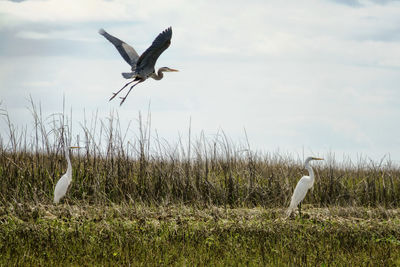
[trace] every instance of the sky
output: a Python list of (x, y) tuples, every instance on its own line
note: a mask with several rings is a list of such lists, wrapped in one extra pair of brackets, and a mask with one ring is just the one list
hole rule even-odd
[[(351, 158), (363, 156), (376, 160), (386, 157), (400, 164), (400, 74), (400, 1), (380, 0), (353, 0), (245, 1), (214, 1), (160, 0), (150, 1), (52, 0), (24, 0), (12, 1), (0, 0), (0, 102), (16, 125), (32, 125), (29, 107), (29, 97), (39, 104), (44, 114), (62, 113), (63, 97), (67, 108), (73, 111), (73, 123), (78, 126), (85, 114), (98, 113), (101, 119), (116, 111), (125, 126), (132, 120), (135, 128), (139, 112), (146, 113), (150, 106), (152, 126), (161, 137), (172, 142), (187, 132), (190, 124), (192, 134), (212, 136), (222, 130), (234, 142), (243, 143), (247, 136), (252, 149), (267, 152), (279, 152), (292, 154), (323, 155), (328, 153)], [(158, 34), (169, 26), (173, 29), (172, 43), (157, 61), (156, 67), (167, 66), (181, 71), (176, 73), (166, 73), (163, 80), (157, 81), (150, 79), (136, 87), (121, 107), (118, 100), (108, 101), (112, 94), (127, 82), (120, 74), (131, 69), (110, 43), (97, 33), (102, 28), (133, 46), (139, 54), (147, 48)], [(4, 129), (4, 119), (0, 125)]]

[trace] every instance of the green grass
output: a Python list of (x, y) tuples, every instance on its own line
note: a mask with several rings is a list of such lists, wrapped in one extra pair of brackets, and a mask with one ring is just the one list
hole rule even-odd
[[(223, 132), (209, 139), (202, 135), (192, 138), (189, 128), (189, 135), (175, 144), (170, 144), (151, 131), (150, 115), (144, 124), (140, 115), (134, 129), (121, 130), (117, 115), (101, 120), (96, 117), (86, 120), (73, 133), (71, 122), (65, 114), (55, 114), (44, 117), (32, 102), (33, 128), (14, 126), (5, 110), (0, 109), (5, 125), (0, 132), (0, 265), (47, 265), (51, 266), (66, 265), (145, 265), (192, 265), (223, 266), (250, 265), (387, 266), (400, 265), (400, 168), (387, 159), (376, 162), (361, 157), (356, 163), (346, 159), (339, 163), (333, 154), (325, 155), (326, 161), (313, 164), (316, 175), (314, 190), (308, 193), (303, 204), (304, 218), (284, 219), (284, 213), (294, 188), (301, 176), (305, 174), (302, 159), (287, 155), (253, 152), (248, 144), (235, 145)], [(62, 144), (70, 142), (85, 148), (72, 157), (73, 181), (61, 205), (52, 205), (54, 186), (66, 169)], [(134, 136), (126, 137), (133, 130)]]
[(112, 206), (108, 207), (90, 206), (38, 206), (16, 205), (1, 209), (0, 248), (0, 265), (139, 265), (270, 265), (325, 265), (388, 266), (400, 264), (400, 227), (399, 220), (400, 210), (390, 210), (357, 208), (305, 209), (305, 219), (293, 218), (286, 220), (283, 215), (284, 210), (259, 208), (247, 209), (199, 208), (184, 206), (152, 207), (140, 206)]

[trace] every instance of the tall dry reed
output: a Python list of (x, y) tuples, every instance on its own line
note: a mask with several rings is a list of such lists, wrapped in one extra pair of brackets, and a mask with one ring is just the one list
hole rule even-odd
[[(72, 155), (73, 180), (65, 201), (93, 203), (97, 204), (141, 202), (158, 205), (164, 205), (170, 203), (181, 203), (198, 205), (243, 206), (285, 207), (300, 176), (307, 174), (300, 159), (291, 156), (251, 151), (249, 144), (234, 144), (223, 131), (209, 139), (203, 134), (193, 140), (190, 127), (188, 136), (173, 144), (167, 142), (151, 129), (151, 117), (149, 112), (144, 119), (140, 113), (136, 123), (137, 127), (122, 129), (117, 113), (112, 113), (105, 119), (98, 118), (98, 113), (93, 114), (90, 119), (85, 118), (78, 128), (72, 128), (72, 111), (69, 116), (63, 107), (62, 113), (44, 117), (40, 108), (31, 100), (32, 127), (19, 128), (13, 124), (6, 110), (1, 110), (2, 122), (5, 126), (0, 137), (0, 200), (2, 204), (24, 202), (51, 203), (54, 185), (67, 168), (63, 151), (63, 144), (79, 144), (83, 149)], [(322, 163), (314, 166), (317, 176), (313, 192), (307, 195), (305, 202), (316, 206), (337, 205), (345, 206), (349, 205), (399, 207), (400, 201), (400, 168), (392, 164), (389, 158), (376, 163), (362, 158), (355, 163), (348, 159), (338, 163), (333, 155), (325, 155), (326, 160)], [(131, 132), (135, 132), (134, 137), (128, 137)]]

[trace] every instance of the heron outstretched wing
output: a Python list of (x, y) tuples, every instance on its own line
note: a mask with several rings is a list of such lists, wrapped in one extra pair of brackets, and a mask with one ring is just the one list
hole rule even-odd
[(170, 46), (172, 35), (172, 29), (173, 28), (169, 27), (157, 36), (150, 47), (140, 56), (136, 64), (138, 69), (150, 68), (154, 68), (156, 62), (159, 56)]
[(121, 40), (107, 33), (104, 29), (100, 29), (99, 32), (102, 35), (116, 47), (120, 54), (124, 59), (132, 68), (132, 69), (136, 68), (137, 60), (138, 62), (139, 57), (137, 53), (134, 49), (134, 48), (129, 45)]

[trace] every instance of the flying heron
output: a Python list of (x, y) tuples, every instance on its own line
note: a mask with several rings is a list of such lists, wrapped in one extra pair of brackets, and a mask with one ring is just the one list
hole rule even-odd
[(133, 79), (124, 86), (110, 98), (110, 101), (118, 95), (125, 87), (134, 82), (137, 82), (131, 86), (128, 92), (124, 97), (119, 97), (122, 99), (120, 105), (122, 105), (131, 91), (133, 87), (150, 77), (156, 80), (161, 80), (163, 77), (163, 72), (175, 72), (179, 70), (163, 67), (158, 69), (157, 74), (155, 71), (155, 64), (159, 56), (170, 46), (172, 35), (172, 28), (169, 27), (158, 35), (149, 48), (139, 57), (134, 48), (121, 40), (107, 33), (103, 28), (98, 31), (102, 35), (115, 46), (118, 51), (123, 58), (131, 67), (132, 72), (122, 73), (122, 76), (127, 79)]

